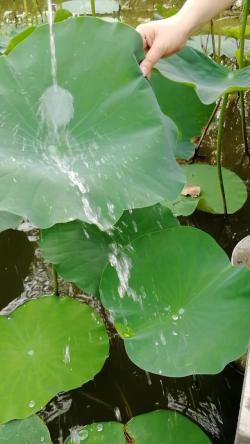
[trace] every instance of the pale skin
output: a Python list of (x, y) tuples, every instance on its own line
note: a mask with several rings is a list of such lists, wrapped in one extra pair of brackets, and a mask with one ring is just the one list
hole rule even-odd
[(188, 39), (196, 30), (216, 16), (222, 11), (232, 6), (235, 0), (186, 0), (185, 4), (177, 14), (167, 19), (161, 20), (139, 25), (136, 30), (141, 34), (146, 55), (140, 66), (144, 77), (150, 77), (153, 68), (160, 58), (168, 56), (173, 54), (180, 50), (186, 43)]

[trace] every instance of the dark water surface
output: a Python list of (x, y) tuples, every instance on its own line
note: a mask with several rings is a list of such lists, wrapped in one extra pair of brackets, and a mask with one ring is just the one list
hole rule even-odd
[[(222, 373), (215, 375), (180, 378), (169, 378), (149, 374), (137, 368), (127, 357), (121, 340), (115, 337), (112, 342), (110, 356), (106, 362), (103, 369), (94, 379), (78, 389), (55, 396), (41, 413), (50, 430), (53, 443), (62, 443), (69, 433), (69, 429), (77, 425), (83, 425), (93, 422), (100, 422), (110, 420), (121, 420), (125, 422), (133, 416), (161, 408), (170, 408), (183, 413), (196, 422), (208, 433), (214, 444), (233, 444), (239, 407), (243, 377), (234, 366), (228, 366)], [(0, 279), (1, 309), (18, 297), (20, 302), (26, 298), (51, 292), (49, 269), (42, 261), (37, 250), (36, 233), (28, 231), (26, 227), (24, 231), (9, 230), (0, 234)], [(225, 221), (223, 216), (215, 216), (197, 211), (193, 216), (182, 222), (196, 226), (210, 233), (227, 252), (230, 257), (233, 248), (239, 240), (250, 233), (250, 198), (242, 209)], [(227, 114), (226, 133), (224, 141), (224, 149), (223, 162), (224, 166), (234, 171), (249, 184), (250, 178), (250, 164), (244, 153), (240, 128), (238, 104), (236, 98), (230, 102)], [(134, 24), (152, 17), (157, 1), (123, 1), (120, 15), (123, 20)], [(213, 129), (209, 134), (200, 152), (200, 161), (214, 161), (215, 139)], [(12, 1), (0, 0), (0, 12), (11, 9)], [(16, 1), (16, 7), (23, 8), (23, 2)], [(39, 6), (43, 7), (43, 2), (39, 1)]]

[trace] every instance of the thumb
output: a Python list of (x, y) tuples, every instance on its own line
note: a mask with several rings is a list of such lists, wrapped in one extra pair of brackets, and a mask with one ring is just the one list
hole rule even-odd
[(150, 77), (151, 73), (152, 70), (154, 66), (160, 59), (163, 55), (163, 51), (160, 45), (155, 41), (152, 46), (147, 53), (144, 60), (142, 62), (140, 66), (142, 72), (145, 78), (146, 77)]

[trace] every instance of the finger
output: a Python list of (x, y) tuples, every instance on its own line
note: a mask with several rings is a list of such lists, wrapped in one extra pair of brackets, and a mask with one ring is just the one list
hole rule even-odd
[(142, 72), (145, 77), (150, 77), (153, 67), (160, 59), (164, 54), (163, 53), (162, 47), (156, 42), (154, 42), (153, 46), (150, 48), (140, 66)]

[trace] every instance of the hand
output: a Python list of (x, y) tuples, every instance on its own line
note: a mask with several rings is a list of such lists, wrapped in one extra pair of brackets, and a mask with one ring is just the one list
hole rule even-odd
[(143, 61), (140, 66), (144, 76), (150, 78), (153, 67), (159, 60), (160, 58), (168, 56), (180, 50), (185, 45), (189, 35), (189, 31), (188, 27), (184, 26), (184, 22), (177, 14), (167, 19), (157, 21), (153, 21), (148, 23), (139, 25), (136, 29), (141, 34), (143, 41), (144, 49), (146, 53), (145, 59)]

